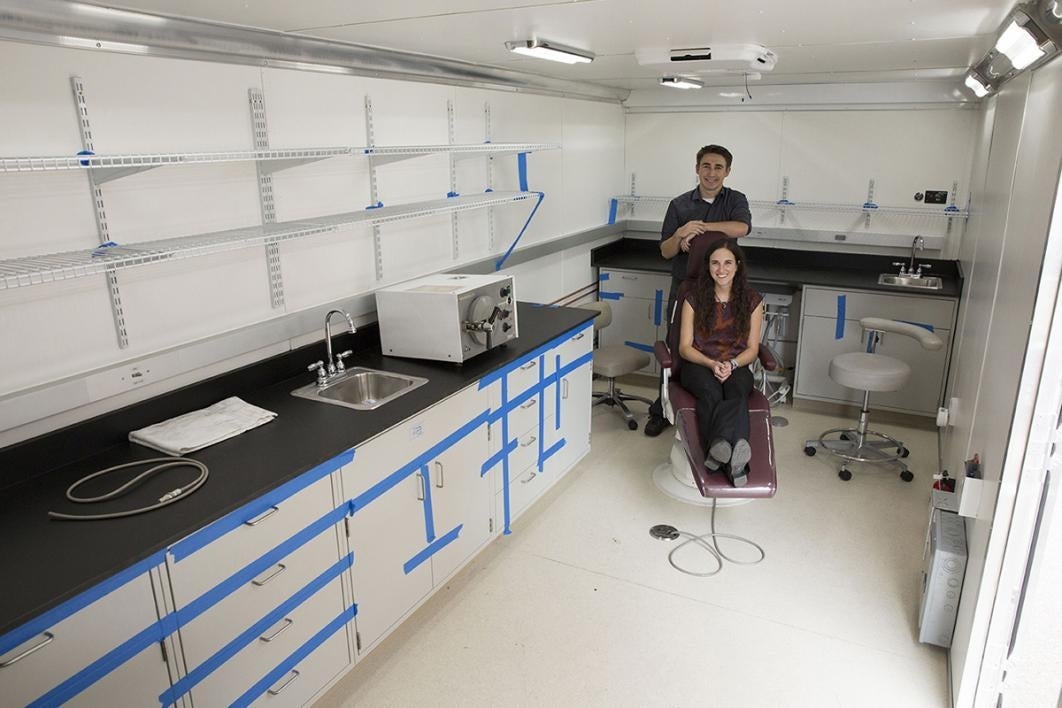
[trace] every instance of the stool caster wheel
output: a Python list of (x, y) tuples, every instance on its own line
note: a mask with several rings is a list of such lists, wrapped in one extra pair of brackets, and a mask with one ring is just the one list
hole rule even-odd
[(805, 447), (803, 451), (805, 455), (810, 457), (815, 455), (817, 451), (815, 447), (810, 445)]
[(907, 458), (911, 452), (905, 447), (901, 447), (898, 449), (898, 453), (901, 458)]
[(637, 430), (638, 426), (637, 422), (633, 420), (629, 421), (628, 422), (628, 428), (631, 430)]
[(846, 467), (842, 467), (838, 474), (839, 478), (844, 481), (848, 481), (852, 479), (852, 474)]
[(900, 474), (901, 479), (906, 482), (911, 482), (913, 479), (913, 474), (910, 470), (904, 469)]
[(850, 441), (850, 436), (846, 433), (840, 433), (839, 438), (844, 441)]

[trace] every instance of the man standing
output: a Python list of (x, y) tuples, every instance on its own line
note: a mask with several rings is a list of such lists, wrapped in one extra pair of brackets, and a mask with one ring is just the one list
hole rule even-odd
[[(717, 145), (708, 145), (698, 151), (696, 161), (697, 187), (691, 191), (680, 195), (670, 202), (662, 225), (660, 250), (663, 257), (672, 261), (672, 278), (666, 313), (669, 321), (679, 283), (686, 277), (688, 254), (692, 240), (708, 231), (720, 232), (729, 237), (740, 238), (751, 232), (751, 214), (746, 196), (742, 193), (724, 186), (725, 179), (730, 174), (733, 157), (727, 148)], [(659, 396), (650, 407), (648, 420), (644, 428), (645, 435), (656, 437), (669, 425), (664, 415)]]

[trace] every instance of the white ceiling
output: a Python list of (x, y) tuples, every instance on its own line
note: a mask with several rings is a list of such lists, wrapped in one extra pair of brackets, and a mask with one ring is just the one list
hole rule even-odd
[[(991, 47), (1000, 24), (1014, 4), (1014, 0), (798, 0), (660, 0), (651, 3), (634, 0), (570, 0), (549, 2), (522, 0), (394, 0), (384, 3), (349, 0), (272, 0), (118, 0), (126, 8), (243, 25), (452, 58), (555, 77), (631, 89), (652, 88), (669, 67), (639, 66), (635, 58), (636, 49), (693, 47), (740, 43), (761, 44), (777, 53), (777, 68), (763, 74), (759, 84), (886, 81), (958, 78)], [(503, 43), (536, 37), (590, 50), (598, 56), (592, 64), (570, 66), (512, 55)], [(740, 75), (702, 75), (710, 85), (729, 85), (744, 81)]]

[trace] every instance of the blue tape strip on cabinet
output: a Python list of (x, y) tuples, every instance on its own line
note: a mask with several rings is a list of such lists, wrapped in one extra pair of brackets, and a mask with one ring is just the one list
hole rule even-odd
[(533, 359), (586, 329), (592, 327), (593, 321), (592, 317), (531, 351), (521, 356), (512, 362), (501, 368), (488, 374), (480, 379), (479, 388), (483, 389), (497, 380), (502, 379), (509, 373)]
[(843, 339), (845, 327), (846, 303), (846, 295), (837, 295), (837, 312), (835, 330), (835, 339), (838, 340)]
[(165, 563), (165, 551), (159, 551), (153, 554), (70, 599), (32, 619), (0, 637), (0, 655), (6, 654), (81, 610), (145, 573), (152, 568)]
[[(514, 240), (505, 253), (495, 264), (495, 271), (500, 270), (502, 266), (508, 258), (524, 234), (536, 213), (544, 198), (544, 192), (533, 192), (538, 195), (538, 199), (527, 219)], [(525, 187), (522, 191), (526, 191)]]
[(346, 624), (353, 620), (357, 614), (357, 606), (353, 605), (332, 620), (298, 649), (256, 683), (242, 695), (233, 702), (232, 706), (242, 708), (248, 706), (282, 678)]
[(537, 468), (541, 472), (543, 468), (544, 436), (544, 404), (543, 397), (545, 385), (544, 384), (544, 375), (545, 357), (543, 355), (539, 357), (539, 379), (537, 396), (538, 400), (538, 411)]
[(425, 548), (419, 552), (403, 565), (404, 574), (408, 574), (414, 570), (433, 555), (450, 543), (458, 538), (460, 532), (464, 524), (460, 524), (444, 535), (436, 539)]
[(484, 410), (460, 428), (428, 450), (350, 501), (351, 515), (362, 509), (374, 500), (391, 489), (403, 480), (430, 462), (440, 454), (488, 421), (488, 410)]
[(278, 505), (286, 499), (352, 461), (355, 452), (352, 448), (315, 467), (220, 519), (173, 545), (170, 550), (175, 562), (179, 562), (223, 535), (243, 525), (245, 521), (251, 520), (267, 511), (270, 507)]
[(237, 653), (283, 619), (288, 614), (327, 585), (353, 564), (353, 554), (349, 554), (330, 567), (230, 641), (206, 660), (191, 670), (168, 690), (159, 696), (160, 703), (164, 706), (173, 704), (179, 698), (201, 682)]
[(527, 164), (527, 152), (518, 153), (517, 157), (519, 184), (519, 189), (524, 192), (528, 191)]
[(654, 349), (652, 346), (640, 343), (629, 341), (625, 341), (624, 344), (629, 347), (633, 348), (637, 350), (644, 351), (649, 353), (653, 353)]
[(663, 303), (663, 292), (660, 288), (655, 290), (654, 311), (654, 323), (657, 327), (661, 324)]
[(616, 220), (617, 213), (618, 207), (618, 200), (614, 198), (610, 200), (608, 219), (607, 223), (610, 225), (615, 224)]
[(485, 461), (481, 467), (480, 477), (484, 475), (492, 468), (500, 462), (517, 447), (517, 442), (515, 439), (507, 442), (500, 450)]
[(566, 439), (562, 438), (556, 443), (547, 450), (544, 454), (544, 459), (547, 460), (552, 456), (558, 452), (564, 447), (566, 443)]
[(427, 465), (423, 465), (418, 472), (422, 475), (421, 482), (423, 486), (423, 506), (425, 521), (425, 528), (426, 542), (430, 543), (436, 539), (433, 518), (433, 514), (431, 496), (431, 487), (429, 469)]
[[(557, 384), (554, 389), (555, 395), (555, 418), (554, 420), (555, 430), (559, 430), (561, 422), (561, 390), (562, 384), (558, 377)], [(558, 353), (555, 358), (555, 370), (558, 374), (561, 370), (561, 358)]]
[(604, 273), (599, 273), (598, 279), (599, 281), (603, 281), (610, 280), (611, 273), (607, 272), (602, 272)]
[(598, 295), (599, 300), (618, 300), (623, 297), (623, 293), (617, 292), (603, 291), (599, 290)]
[[(507, 451), (502, 459), (503, 471), (502, 477), (503, 483), (503, 535), (511, 535), (510, 522), (510, 480), (509, 455)], [(502, 441), (506, 443), (506, 449), (508, 449), (509, 433), (509, 425), (508, 416), (502, 416)], [(508, 393), (508, 378), (503, 376), (501, 380), (501, 400), (503, 408), (506, 406)]]

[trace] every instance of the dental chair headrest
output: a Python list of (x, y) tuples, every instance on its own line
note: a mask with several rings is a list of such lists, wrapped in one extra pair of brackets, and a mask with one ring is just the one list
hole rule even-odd
[(693, 239), (688, 255), (686, 279), (695, 281), (699, 279), (708, 255), (709, 246), (721, 239), (726, 239), (727, 237), (725, 233), (718, 231), (709, 231), (700, 235)]

